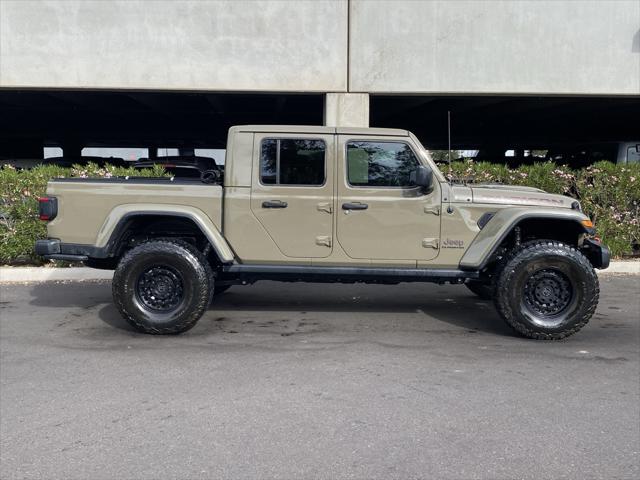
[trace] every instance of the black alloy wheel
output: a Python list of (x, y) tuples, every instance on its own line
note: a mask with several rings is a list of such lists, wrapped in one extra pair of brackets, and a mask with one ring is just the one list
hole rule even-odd
[(543, 326), (555, 326), (562, 318), (561, 314), (568, 308), (574, 297), (572, 284), (569, 278), (561, 271), (553, 269), (543, 269), (535, 272), (526, 282), (524, 288), (524, 296), (525, 308), (529, 309), (532, 314), (532, 320), (539, 323)]
[(181, 274), (175, 269), (167, 265), (154, 266), (141, 273), (136, 284), (136, 294), (138, 301), (140, 301), (144, 307), (157, 311), (170, 311), (176, 308), (184, 299), (184, 283)]

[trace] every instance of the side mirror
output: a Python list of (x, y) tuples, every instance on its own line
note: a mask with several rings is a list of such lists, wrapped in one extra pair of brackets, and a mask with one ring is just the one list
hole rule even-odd
[(421, 187), (425, 191), (429, 191), (432, 189), (433, 179), (433, 172), (430, 168), (426, 166), (420, 165), (414, 170), (410, 173), (410, 180), (413, 185)]

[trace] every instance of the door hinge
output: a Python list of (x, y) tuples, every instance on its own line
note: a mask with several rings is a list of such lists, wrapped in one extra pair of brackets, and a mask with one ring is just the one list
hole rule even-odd
[(321, 203), (317, 204), (317, 210), (320, 211), (322, 211), (331, 214), (333, 210), (332, 205), (332, 204), (327, 202), (325, 203)]
[(424, 208), (424, 213), (430, 213), (435, 215), (438, 216), (440, 215), (440, 207), (438, 206), (432, 206), (426, 205)]
[(317, 236), (316, 239), (316, 245), (330, 247), (332, 246), (332, 240), (330, 236)]
[(439, 240), (436, 238), (423, 238), (422, 243), (422, 247), (427, 248), (439, 249)]

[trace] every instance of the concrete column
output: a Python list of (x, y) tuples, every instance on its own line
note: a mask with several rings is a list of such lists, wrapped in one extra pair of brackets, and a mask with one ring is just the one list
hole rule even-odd
[(327, 93), (325, 99), (324, 122), (325, 126), (360, 127), (369, 127), (369, 94), (363, 93)]

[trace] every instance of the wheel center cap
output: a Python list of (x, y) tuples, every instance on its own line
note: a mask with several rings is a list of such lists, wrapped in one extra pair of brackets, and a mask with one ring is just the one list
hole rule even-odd
[(152, 267), (140, 276), (136, 286), (136, 292), (141, 302), (146, 306), (155, 310), (169, 310), (177, 306), (183, 297), (184, 287), (181, 279), (175, 271), (169, 267)]
[(165, 294), (169, 291), (171, 287), (167, 281), (165, 280), (159, 280), (156, 286), (156, 287), (158, 294)]
[(532, 310), (537, 314), (543, 316), (550, 316), (559, 314), (565, 308), (569, 305), (572, 297), (572, 289), (571, 284), (567, 277), (563, 273), (556, 270), (549, 269), (545, 269), (537, 272), (530, 277), (525, 286), (524, 291), (525, 301)]

